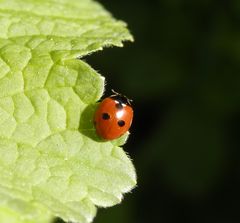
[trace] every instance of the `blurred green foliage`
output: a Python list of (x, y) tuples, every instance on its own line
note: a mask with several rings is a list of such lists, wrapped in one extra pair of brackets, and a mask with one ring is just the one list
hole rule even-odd
[(107, 210), (100, 210), (95, 223), (119, 222), (130, 223), (160, 222), (164, 223), (179, 222), (232, 222), (239, 222), (240, 178), (239, 150), (240, 94), (240, 1), (206, 0), (154, 0), (150, 1), (144, 0), (115, 0), (107, 1), (101, 0), (102, 4), (117, 17), (127, 22), (135, 38), (135, 43), (126, 43), (124, 49), (112, 48), (85, 58), (91, 65), (107, 78), (107, 95), (111, 88), (127, 95), (134, 100), (135, 118), (128, 143), (126, 147), (135, 164), (138, 175), (138, 187), (124, 200), (122, 204)]

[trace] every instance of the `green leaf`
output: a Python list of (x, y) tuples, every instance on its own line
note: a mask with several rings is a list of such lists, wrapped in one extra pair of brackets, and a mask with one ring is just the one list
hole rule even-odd
[(122, 40), (132, 40), (132, 37), (126, 28), (126, 24), (120, 21), (116, 21), (97, 3), (90, 0), (61, 0), (57, 1), (51, 0), (2, 0), (0, 3), (0, 28), (1, 26), (0, 38), (4, 39), (8, 39), (7, 43), (14, 43), (26, 46), (32, 50), (37, 50), (47, 52), (51, 52), (52, 57), (57, 57), (63, 59), (63, 57), (79, 57), (100, 49), (104, 46), (111, 46), (109, 45), (122, 46)]
[[(0, 222), (15, 223), (36, 223), (51, 222), (52, 218), (52, 216), (49, 211), (46, 210), (46, 209), (39, 205), (34, 204), (30, 204), (24, 203), (18, 200), (11, 200), (8, 202), (8, 206), (10, 206), (10, 208), (6, 207), (6, 205), (2, 206), (0, 206)], [(22, 210), (24, 214), (25, 212), (25, 215), (22, 214)]]
[(104, 78), (83, 61), (74, 58), (81, 57), (110, 45), (122, 46), (122, 41), (132, 39), (123, 22), (116, 21), (97, 3), (90, 0), (62, 0), (58, 1), (42, 0), (8, 0), (0, 2), (0, 156), (0, 222), (17, 222), (32, 223), (49, 222), (53, 216), (58, 216), (67, 221), (84, 223), (91, 222), (96, 213), (96, 206), (105, 207), (111, 206), (121, 202), (123, 194), (131, 190), (136, 184), (136, 177), (134, 168), (130, 160), (120, 146), (124, 144), (127, 138), (127, 134), (119, 139), (111, 141), (103, 141), (96, 135), (92, 120), (93, 115), (98, 101), (104, 92)]

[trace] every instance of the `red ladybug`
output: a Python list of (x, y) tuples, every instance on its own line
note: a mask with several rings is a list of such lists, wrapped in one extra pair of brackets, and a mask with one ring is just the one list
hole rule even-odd
[(114, 93), (115, 94), (110, 96), (101, 101), (95, 113), (94, 118), (94, 123), (96, 130), (97, 134), (102, 138), (108, 140), (112, 140), (118, 138), (128, 131), (131, 125), (133, 117), (133, 110), (131, 106), (130, 100), (128, 98), (113, 91)]

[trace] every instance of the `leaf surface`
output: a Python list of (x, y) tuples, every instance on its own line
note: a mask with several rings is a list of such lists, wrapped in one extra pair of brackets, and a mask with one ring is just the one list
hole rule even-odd
[(55, 1), (40, 0), (36, 1), (7, 0), (0, 3), (0, 77), (0, 221), (5, 222), (7, 217), (11, 223), (22, 222), (27, 223), (48, 222), (52, 216), (58, 216), (66, 221), (79, 222), (91, 222), (96, 213), (96, 206), (107, 207), (119, 203), (122, 199), (122, 194), (131, 190), (136, 185), (136, 177), (134, 168), (130, 160), (120, 146), (125, 142), (127, 135), (117, 140), (111, 141), (103, 141), (96, 135), (92, 120), (96, 105), (104, 90), (104, 78), (83, 61), (74, 58), (81, 57), (109, 45), (121, 46), (123, 41), (132, 39), (123, 22), (115, 21), (98, 3), (88, 0), (69, 1), (65, 0)]

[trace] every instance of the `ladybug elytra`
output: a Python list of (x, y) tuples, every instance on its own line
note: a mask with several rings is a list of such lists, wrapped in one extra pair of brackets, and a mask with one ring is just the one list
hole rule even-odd
[(115, 94), (110, 96), (101, 101), (95, 113), (94, 118), (94, 123), (96, 130), (97, 134), (102, 138), (108, 140), (112, 140), (118, 138), (128, 131), (131, 125), (133, 117), (133, 110), (131, 106), (130, 100), (126, 97), (120, 94), (113, 91), (114, 93)]

